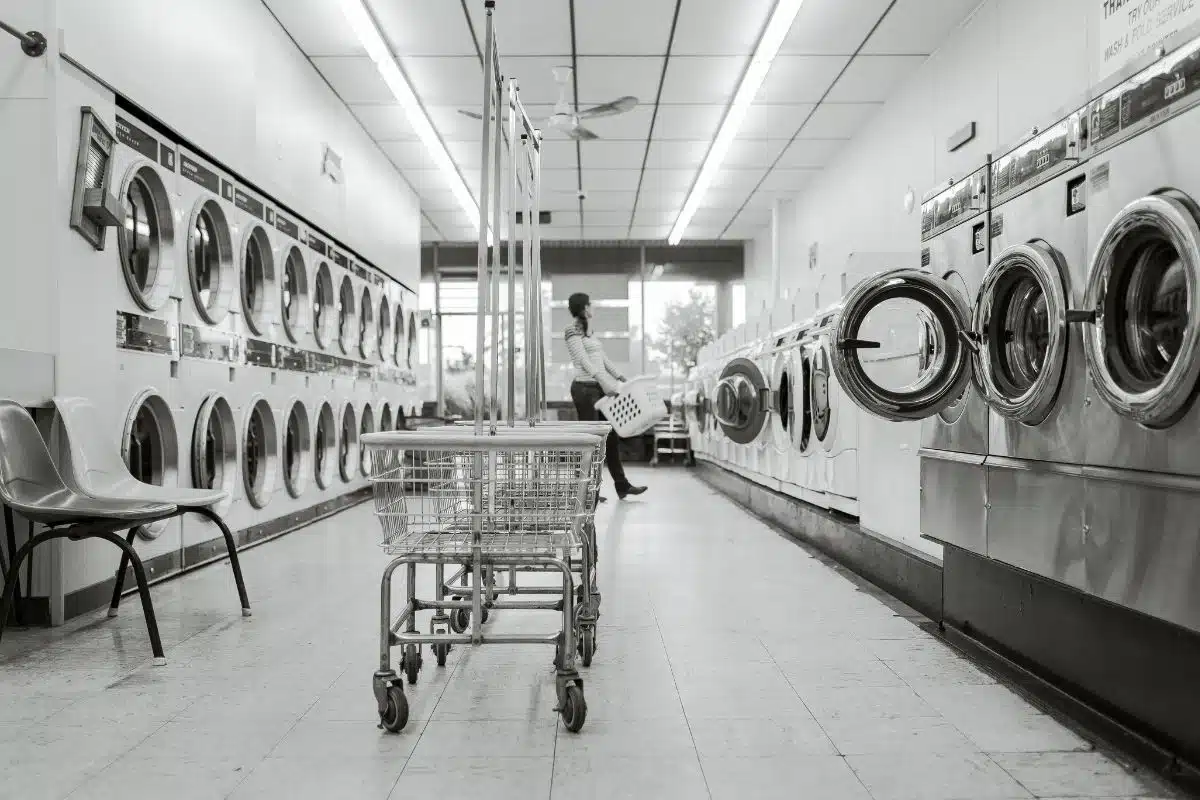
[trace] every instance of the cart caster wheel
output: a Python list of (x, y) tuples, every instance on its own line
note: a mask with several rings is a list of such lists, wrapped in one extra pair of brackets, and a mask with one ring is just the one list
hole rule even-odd
[(406, 650), (401, 660), (401, 669), (407, 677), (409, 685), (415, 685), (418, 680), (418, 675), (422, 665), (420, 650), (417, 646), (410, 646)]
[(383, 728), (392, 733), (398, 733), (405, 727), (408, 721), (409, 713), (408, 701), (401, 687), (394, 685), (387, 689), (387, 707), (385, 712), (381, 714), (380, 721)]
[(576, 684), (571, 684), (566, 687), (560, 713), (564, 724), (569, 732), (576, 733), (581, 730), (586, 720), (587, 708), (582, 688)]
[(595, 651), (595, 634), (593, 629), (585, 627), (582, 631), (578, 641), (578, 650), (584, 667), (590, 667), (592, 662)]
[(452, 630), (458, 634), (462, 634), (466, 632), (470, 625), (470, 612), (466, 609), (455, 609), (450, 616), (450, 625)]
[(432, 645), (438, 667), (445, 667), (450, 647), (449, 645), (437, 644)]
[(482, 610), (482, 623), (485, 624), (489, 621), (490, 613), (488, 608), (484, 607)]

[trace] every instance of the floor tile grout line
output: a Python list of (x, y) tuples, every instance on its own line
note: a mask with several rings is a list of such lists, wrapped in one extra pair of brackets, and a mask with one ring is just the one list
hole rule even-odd
[[(672, 680), (680, 707), (693, 745), (693, 749), (708, 796), (712, 800), (712, 790), (708, 783), (708, 779), (691, 724), (679, 687), (670, 653), (663, 634), (661, 623), (656, 612), (652, 611), (657, 631), (667, 660), (668, 668), (671, 672)], [(652, 600), (651, 608), (655, 607)]]

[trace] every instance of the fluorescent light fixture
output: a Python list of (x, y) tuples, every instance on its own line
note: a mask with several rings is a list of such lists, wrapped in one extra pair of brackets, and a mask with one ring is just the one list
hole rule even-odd
[(364, 4), (363, 0), (339, 0), (343, 14), (371, 59), (435, 164), (448, 180), (453, 193), (477, 232), (480, 224), (479, 207), (384, 40), (378, 28)]
[(738, 132), (750, 107), (778, 52), (804, 0), (778, 0), (724, 119), (668, 239), (669, 245), (677, 245), (698, 209)]

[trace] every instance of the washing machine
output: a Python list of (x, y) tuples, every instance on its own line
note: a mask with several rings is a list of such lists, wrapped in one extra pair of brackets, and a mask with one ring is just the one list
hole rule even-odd
[(316, 397), (311, 421), (312, 427), (312, 442), (311, 449), (312, 459), (313, 493), (315, 502), (322, 502), (333, 498), (343, 493), (339, 471), (338, 449), (339, 445), (339, 412), (335, 410), (334, 402), (328, 395)]
[(797, 339), (797, 350), (793, 363), (802, 383), (804, 404), (800, 410), (801, 418), (796, 430), (798, 440), (794, 440), (803, 469), (802, 478), (798, 485), (800, 489), (800, 499), (819, 508), (828, 509), (829, 505), (826, 491), (827, 483), (827, 454), (815, 433), (818, 399), (816, 390), (817, 367), (821, 350), (821, 343), (817, 335), (818, 318), (807, 320)]
[(813, 455), (823, 466), (824, 499), (828, 508), (853, 517), (858, 517), (858, 466), (859, 410), (845, 394), (832, 369), (833, 324), (840, 310), (840, 304), (819, 313), (810, 334), (813, 342), (810, 381), (811, 417), (812, 435), (820, 452)]
[(779, 491), (792, 495), (788, 488), (796, 485), (802, 465), (798, 463), (792, 443), (793, 433), (798, 421), (797, 406), (803, 407), (803, 400), (799, 401), (797, 376), (793, 366), (799, 323), (792, 321), (786, 323), (772, 335), (772, 355), (769, 379), (771, 394), (772, 414), (769, 422), (770, 434), (770, 445), (774, 461), (774, 475), (779, 483)]
[(181, 147), (179, 157), (178, 206), (176, 214), (180, 221), (181, 269), (179, 293), (181, 297), (180, 320), (180, 341), (185, 356), (235, 363), (240, 360), (241, 310), (238, 287), (241, 252), (241, 213), (234, 204), (236, 186), (230, 177), (199, 155)]
[(1084, 542), (1084, 589), (1107, 600), (1194, 630), (1200, 630), (1200, 581), (1196, 581), (1196, 520), (1200, 513), (1200, 411), (1195, 403), (1200, 357), (1200, 167), (1193, 155), (1200, 127), (1200, 42), (1199, 38), (1146, 58), (1120, 77), (1090, 105), (1087, 219), (1090, 260), (1083, 306), (1095, 321), (1084, 325), (1084, 349), (1090, 382), (1083, 416), (1087, 486), (1078, 538)]
[(724, 459), (726, 467), (748, 479), (759, 481), (765, 480), (757, 471), (757, 455), (765, 445), (769, 433), (770, 403), (770, 389), (768, 379), (761, 365), (762, 342), (753, 342), (737, 347), (725, 361), (720, 371), (714, 394), (715, 415), (724, 435), (721, 440), (725, 447)]

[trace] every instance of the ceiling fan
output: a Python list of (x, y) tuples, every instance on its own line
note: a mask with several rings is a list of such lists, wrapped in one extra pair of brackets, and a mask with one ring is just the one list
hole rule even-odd
[[(567, 65), (553, 68), (554, 77), (559, 86), (559, 98), (551, 115), (543, 120), (535, 120), (546, 123), (549, 129), (561, 132), (570, 138), (579, 141), (588, 141), (600, 138), (597, 134), (582, 125), (580, 120), (599, 117), (613, 116), (628, 112), (638, 105), (638, 98), (631, 96), (624, 96), (610, 102), (582, 110), (573, 108), (568, 99), (569, 82), (573, 69)], [(482, 115), (474, 111), (459, 109), (460, 113), (472, 118), (482, 120)]]

